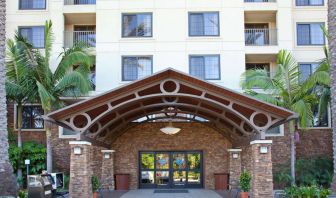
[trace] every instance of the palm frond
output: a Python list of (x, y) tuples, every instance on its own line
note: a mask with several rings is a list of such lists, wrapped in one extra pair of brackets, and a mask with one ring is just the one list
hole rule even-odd
[[(79, 95), (83, 94), (87, 94), (88, 92), (92, 90), (91, 84), (87, 77), (88, 76), (84, 76), (80, 73), (76, 71), (72, 71), (72, 72), (66, 74), (59, 82), (56, 86), (55, 88), (56, 92), (60, 93), (60, 95), (63, 95), (64, 92), (68, 92), (70, 90), (76, 90), (78, 91), (74, 93), (78, 93)], [(74, 96), (78, 96), (77, 94)]]

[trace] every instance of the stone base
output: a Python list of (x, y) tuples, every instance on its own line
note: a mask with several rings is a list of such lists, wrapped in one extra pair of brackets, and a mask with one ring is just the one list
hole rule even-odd
[(16, 182), (16, 179), (13, 173), (13, 170), (11, 166), (8, 161), (8, 163), (2, 164), (0, 166), (0, 179), (1, 177), (0, 184), (0, 196), (16, 196), (17, 194), (18, 186)]

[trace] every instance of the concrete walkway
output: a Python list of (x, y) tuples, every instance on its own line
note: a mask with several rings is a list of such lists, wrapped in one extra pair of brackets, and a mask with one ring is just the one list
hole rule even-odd
[(138, 189), (140, 190), (120, 191), (115, 191), (107, 193), (102, 193), (102, 197), (105, 198), (221, 198), (225, 197), (229, 198), (231, 196), (223, 196), (223, 193), (218, 194), (218, 193), (212, 190), (200, 189), (190, 189), (189, 188), (188, 193), (154, 193), (154, 189)]

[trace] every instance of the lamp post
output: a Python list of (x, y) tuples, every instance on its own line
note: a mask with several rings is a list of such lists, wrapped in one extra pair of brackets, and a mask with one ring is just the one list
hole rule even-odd
[(27, 186), (28, 184), (28, 180), (29, 170), (30, 160), (29, 159), (25, 159), (25, 163), (27, 170)]

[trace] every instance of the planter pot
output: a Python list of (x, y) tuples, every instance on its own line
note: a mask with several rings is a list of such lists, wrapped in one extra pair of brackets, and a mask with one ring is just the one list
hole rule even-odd
[(98, 193), (97, 192), (93, 192), (93, 198), (97, 198), (98, 196), (97, 195)]
[(241, 192), (240, 194), (241, 198), (248, 198), (249, 197), (249, 193), (247, 192)]

